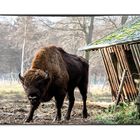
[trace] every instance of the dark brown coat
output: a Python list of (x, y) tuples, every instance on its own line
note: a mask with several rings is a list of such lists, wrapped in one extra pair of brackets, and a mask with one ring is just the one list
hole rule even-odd
[(32, 62), (31, 68), (25, 72), (24, 76), (23, 77), (19, 75), (19, 77), (21, 81), (29, 99), (31, 104), (31, 109), (29, 115), (27, 119), (28, 122), (32, 120), (34, 111), (35, 111), (41, 102), (49, 101), (53, 97), (55, 98), (56, 102), (57, 114), (55, 119), (60, 121), (61, 117), (61, 107), (62, 107), (65, 96), (66, 95), (68, 95), (69, 103), (68, 112), (67, 110), (66, 119), (70, 119), (70, 115), (74, 102), (74, 91), (75, 87), (78, 87), (83, 98), (83, 117), (87, 117), (86, 101), (87, 95), (86, 97), (87, 92), (88, 76), (88, 65), (85, 59), (76, 56), (71, 54), (66, 53), (63, 49), (55, 47), (56, 46), (51, 46), (49, 47), (45, 47), (38, 50)]

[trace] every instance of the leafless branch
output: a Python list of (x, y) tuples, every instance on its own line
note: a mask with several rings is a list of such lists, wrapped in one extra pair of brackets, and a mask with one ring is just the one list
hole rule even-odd
[[(39, 19), (43, 24), (50, 28), (50, 29), (52, 29), (52, 30), (61, 30), (61, 31), (82, 31), (82, 29), (79, 28), (68, 28), (67, 29), (63, 27), (58, 28), (53, 25), (53, 26), (51, 26), (45, 22), (44, 20), (41, 19)], [(65, 26), (67, 23), (65, 23)], [(61, 24), (61, 23), (60, 24)], [(54, 26), (54, 27), (53, 26)]]

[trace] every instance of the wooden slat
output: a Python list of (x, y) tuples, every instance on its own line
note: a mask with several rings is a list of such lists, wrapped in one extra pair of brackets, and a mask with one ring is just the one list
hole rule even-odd
[[(123, 56), (125, 60), (126, 61), (123, 61), (127, 63), (124, 63), (126, 68), (128, 69), (128, 75), (127, 82), (127, 86), (129, 89), (129, 93), (128, 91), (129, 95), (131, 95), (132, 100), (136, 99), (135, 98), (135, 93), (134, 89), (135, 91), (134, 87), (136, 86), (129, 86), (132, 85), (133, 79), (131, 79), (132, 74), (131, 74), (128, 63), (129, 63), (129, 59), (128, 61), (125, 55), (125, 53), (123, 50)], [(129, 49), (125, 50), (128, 51), (128, 50)], [(125, 46), (127, 45), (122, 45)]]
[(127, 51), (131, 50), (130, 49), (129, 45), (128, 44), (124, 44), (124, 46), (125, 46)]
[[(125, 57), (127, 63), (126, 64), (127, 64), (127, 67), (128, 67), (129, 71), (128, 72), (129, 72), (130, 77), (129, 77), (130, 79), (129, 80), (131, 81), (131, 85), (132, 85), (134, 92), (133, 92), (133, 98), (135, 99), (137, 97), (137, 94), (138, 94), (135, 84), (134, 84), (133, 76), (129, 68), (128, 62), (129, 63), (129, 60), (127, 60), (127, 58)], [(132, 53), (133, 59), (135, 59), (135, 57), (133, 56), (133, 53), (131, 49), (133, 46), (130, 47), (129, 45), (129, 48), (131, 50)], [(137, 46), (137, 43), (136, 44), (132, 44), (138, 48)], [(126, 46), (126, 44), (124, 44)], [(127, 51), (129, 50), (127, 49)], [(135, 60), (134, 61), (135, 62)], [(125, 53), (125, 52), (124, 52)], [(125, 54), (124, 54), (125, 55)]]
[(107, 69), (109, 74), (111, 83), (113, 90), (114, 93), (112, 94), (116, 95), (114, 97), (116, 98), (117, 97), (116, 92), (116, 87), (114, 83), (113, 76), (111, 72), (110, 65), (110, 61), (109, 63), (108, 57), (105, 52), (105, 49), (103, 49), (104, 59), (105, 57)]
[(110, 53), (111, 53), (115, 52), (113, 50), (113, 46), (111, 47), (109, 47)]
[[(114, 52), (112, 48), (112, 51), (111, 50), (110, 48), (107, 48), (108, 52), (108, 54), (110, 61), (113, 74), (115, 82), (116, 82), (117, 89), (116, 93), (118, 94), (119, 84), (119, 78), (116, 71), (114, 66), (113, 61), (110, 54), (111, 54), (111, 52)], [(121, 94), (121, 98), (124, 102), (124, 93)], [(118, 96), (118, 95), (117, 94), (117, 96)]]
[(103, 49), (100, 49), (100, 50), (104, 64), (108, 78), (110, 85), (112, 94), (112, 98), (113, 96), (115, 100), (117, 96), (117, 94), (116, 96), (115, 90), (112, 79), (112, 76), (111, 76), (109, 68), (108, 63), (105, 56)]
[(134, 96), (133, 93), (134, 95), (133, 86), (130, 85), (132, 85), (132, 81), (131, 81), (129, 76), (131, 76), (131, 74), (128, 66), (127, 65), (127, 60), (125, 56), (125, 54), (121, 47), (119, 48), (121, 48), (120, 55), (122, 59), (122, 64), (123, 62), (124, 68), (126, 68), (128, 70), (127, 75), (128, 77), (126, 79), (127, 86), (129, 90), (129, 92), (128, 92), (131, 99), (132, 100), (134, 100)]
[[(110, 49), (108, 48), (107, 47), (104, 51), (106, 56), (106, 60), (107, 59), (110, 71), (110, 72), (112, 76), (113, 86), (114, 84), (116, 95), (118, 90), (119, 84), (117, 80), (116, 73), (114, 72), (113, 65), (110, 54), (108, 50)], [(123, 99), (123, 97), (121, 96), (122, 101)]]
[[(138, 57), (137, 56), (139, 56), (139, 59), (140, 59), (140, 49), (138, 45), (139, 45), (139, 43), (135, 43), (135, 44), (128, 45), (129, 50), (131, 50), (132, 56), (133, 56), (134, 62), (139, 73), (140, 72), (140, 68), (139, 68), (140, 63), (138, 62)], [(133, 83), (132, 85), (133, 85), (133, 88), (134, 88), (134, 98), (136, 98), (138, 94), (138, 92), (134, 83), (134, 80), (133, 77), (130, 77), (131, 78), (131, 80)], [(138, 55), (136, 55), (136, 52), (134, 51), (134, 48), (136, 48), (137, 52), (139, 53)], [(131, 76), (133, 76), (131, 72)], [(129, 60), (128, 60), (128, 63), (129, 63)], [(140, 60), (139, 60), (140, 61)]]
[(135, 46), (134, 44), (134, 48), (137, 54), (137, 56), (139, 67), (140, 65), (140, 53), (139, 49), (140, 45), (139, 47), (137, 43)]
[[(118, 60), (120, 64), (121, 72), (121, 74), (123, 70), (127, 68), (124, 67), (124, 65), (122, 62), (123, 57), (122, 59), (120, 52), (121, 51), (119, 46), (116, 46), (114, 49), (115, 52)], [(127, 77), (124, 83), (124, 87), (123, 90), (126, 95), (127, 98), (130, 102), (131, 98), (130, 93), (130, 89), (128, 85), (127, 86), (128, 82), (127, 84)]]
[(138, 45), (138, 49), (140, 53), (140, 43), (136, 44)]
[(125, 45), (123, 46), (124, 50), (127, 50), (127, 47)]
[(134, 61), (137, 69), (140, 74), (140, 68), (137, 57), (136, 52), (135, 53), (132, 43), (130, 46), (130, 50), (131, 50)]
[(123, 87), (124, 83), (125, 77), (127, 70), (124, 69), (121, 80), (119, 87), (117, 98), (116, 103), (117, 106), (120, 101), (120, 99)]
[(108, 73), (111, 85), (113, 91), (112, 92), (114, 96), (115, 100), (117, 96), (116, 93), (115, 87), (113, 82), (113, 78), (111, 74), (110, 69), (106, 56), (104, 52), (104, 50), (102, 51), (104, 58), (105, 62), (107, 71), (108, 71)]
[(128, 63), (129, 63), (126, 57), (124, 50), (123, 51), (122, 47), (120, 53), (122, 57), (122, 62), (123, 62), (125, 67), (128, 71), (128, 79), (127, 77), (128, 81), (128, 82), (132, 92), (130, 92), (130, 94), (132, 98), (132, 100), (135, 99), (137, 91), (134, 84), (131, 74)]

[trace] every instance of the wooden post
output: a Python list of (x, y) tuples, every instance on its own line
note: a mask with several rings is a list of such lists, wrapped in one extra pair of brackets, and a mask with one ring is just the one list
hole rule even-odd
[(24, 18), (24, 36), (22, 48), (22, 52), (21, 65), (21, 75), (23, 75), (24, 69), (24, 61), (25, 49), (26, 41), (27, 27), (27, 21), (25, 20), (27, 20), (25, 16)]
[(89, 63), (89, 55), (90, 51), (85, 51), (85, 58)]
[(122, 90), (124, 83), (125, 78), (127, 70), (125, 68), (122, 75), (121, 82), (119, 88), (116, 102), (116, 106), (117, 106), (120, 100)]

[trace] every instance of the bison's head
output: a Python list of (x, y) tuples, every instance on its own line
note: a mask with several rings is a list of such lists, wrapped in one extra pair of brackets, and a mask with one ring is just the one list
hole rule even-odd
[(22, 84), (24, 89), (27, 94), (29, 101), (30, 99), (31, 104), (36, 104), (40, 101), (42, 96), (46, 89), (49, 81), (49, 77), (48, 72), (45, 72), (41, 70), (37, 69), (32, 69), (28, 70), (22, 77), (19, 73), (19, 78)]

